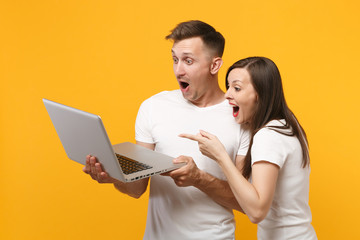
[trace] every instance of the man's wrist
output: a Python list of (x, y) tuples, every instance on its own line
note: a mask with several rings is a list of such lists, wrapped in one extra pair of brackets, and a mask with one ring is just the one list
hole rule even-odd
[(215, 178), (209, 174), (204, 171), (199, 169), (198, 172), (198, 176), (195, 181), (194, 183), (194, 187), (199, 188), (197, 189), (202, 189), (210, 184)]
[(125, 190), (124, 187), (126, 186), (125, 183), (118, 180), (113, 182), (114, 187), (118, 189), (118, 190), (123, 189), (121, 190)]

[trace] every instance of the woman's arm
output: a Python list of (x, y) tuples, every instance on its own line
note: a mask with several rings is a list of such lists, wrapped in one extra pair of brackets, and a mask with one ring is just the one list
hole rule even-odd
[(198, 142), (200, 150), (203, 154), (217, 161), (227, 178), (231, 189), (244, 213), (248, 215), (249, 219), (254, 223), (257, 223), (261, 221), (266, 217), (272, 202), (275, 190), (279, 169), (278, 165), (263, 161), (258, 162), (253, 165), (252, 172), (252, 183), (243, 177), (241, 172), (236, 168), (221, 142), (213, 135), (202, 131), (197, 135), (182, 134), (181, 136)]
[(278, 165), (263, 161), (255, 163), (252, 169), (252, 183), (246, 180), (242, 175), (235, 167), (228, 155), (227, 155), (220, 159), (216, 159), (222, 169), (228, 180), (230, 186), (240, 206), (249, 218), (251, 222), (258, 223), (265, 218), (270, 208), (274, 195), (279, 169)]

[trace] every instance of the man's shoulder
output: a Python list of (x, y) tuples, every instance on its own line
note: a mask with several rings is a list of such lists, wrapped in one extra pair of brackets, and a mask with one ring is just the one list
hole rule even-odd
[(177, 97), (181, 97), (181, 91), (177, 89), (178, 90), (163, 91), (156, 94), (151, 97), (155, 98), (160, 98)]
[(155, 102), (162, 101), (160, 102), (167, 101), (181, 100), (182, 96), (180, 90), (173, 90), (169, 91), (163, 91), (156, 94), (150, 97), (143, 102)]
[(163, 91), (152, 96), (148, 98), (144, 101), (142, 102), (140, 107), (139, 112), (143, 113), (147, 112), (149, 114), (166, 114), (170, 112), (179, 108), (179, 106), (182, 106), (184, 102), (181, 92), (181, 91), (174, 90), (172, 91)]

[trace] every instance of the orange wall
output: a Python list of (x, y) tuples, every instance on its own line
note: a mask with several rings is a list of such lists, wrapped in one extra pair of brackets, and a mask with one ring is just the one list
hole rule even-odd
[[(0, 239), (8, 240), (55, 239), (141, 239), (144, 230), (147, 205), (147, 195), (136, 201), (115, 191), (112, 186), (96, 184), (81, 172), (82, 166), (67, 159), (41, 100), (44, 97), (101, 115), (113, 143), (128, 140), (134, 141), (134, 123), (138, 107), (144, 99), (162, 90), (176, 89), (177, 85), (172, 71), (171, 44), (163, 38), (178, 22), (193, 19), (198, 19), (208, 22), (222, 32), (226, 38), (225, 62), (220, 74), (220, 80), (223, 84), (225, 71), (234, 61), (247, 56), (258, 55), (269, 57), (277, 63), (283, 78), (287, 101), (307, 131), (311, 149), (311, 181), (310, 200), (313, 216), (313, 224), (320, 239), (360, 239), (357, 223), (360, 212), (359, 205), (358, 175), (360, 164), (358, 153), (360, 130), (359, 94), (360, 58), (359, 1), (279, 1), (222, 1), (202, 0), (189, 2), (153, 1), (53, 1), (21, 1), (1, 0), (0, 5), (0, 153)], [(255, 239), (256, 227), (245, 217), (237, 213), (237, 239)]]

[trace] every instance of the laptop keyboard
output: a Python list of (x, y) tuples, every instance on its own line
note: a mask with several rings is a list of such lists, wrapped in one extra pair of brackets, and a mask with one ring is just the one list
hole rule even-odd
[(117, 158), (121, 166), (123, 173), (126, 175), (140, 171), (152, 168), (151, 166), (144, 164), (134, 160), (120, 155), (116, 153)]

